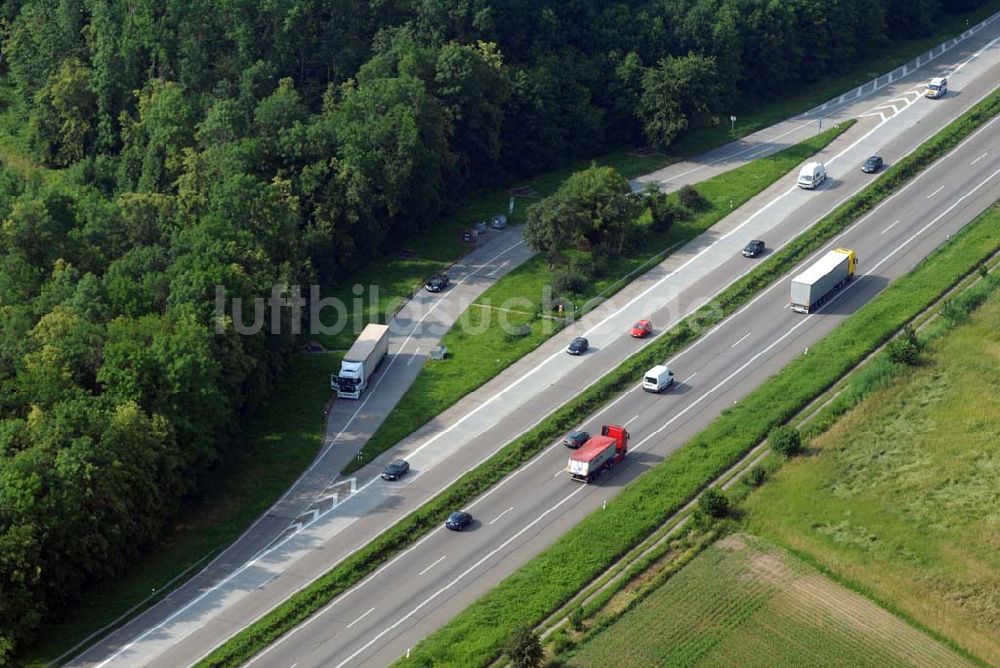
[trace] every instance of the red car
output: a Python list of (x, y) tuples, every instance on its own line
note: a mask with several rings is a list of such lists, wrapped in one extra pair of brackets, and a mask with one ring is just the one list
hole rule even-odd
[(630, 336), (637, 338), (644, 338), (648, 336), (652, 333), (652, 324), (650, 320), (643, 319), (638, 321), (632, 328), (630, 331)]

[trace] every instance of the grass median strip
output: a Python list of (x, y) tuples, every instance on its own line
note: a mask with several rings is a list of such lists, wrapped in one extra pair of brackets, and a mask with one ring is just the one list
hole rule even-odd
[[(537, 255), (484, 292), (461, 318), (466, 327), (455, 327), (444, 336), (441, 343), (449, 350), (447, 360), (428, 362), (390, 415), (363, 448), (360, 458), (348, 465), (345, 474), (357, 470), (536, 348), (558, 331), (543, 306), (544, 289), (553, 284), (553, 272), (542, 258)], [(849, 120), (798, 144), (702, 182), (693, 186), (707, 202), (703, 210), (661, 232), (648, 231), (639, 251), (631, 255), (608, 260), (601, 277), (587, 284), (587, 292), (574, 296), (574, 304), (581, 307), (578, 316), (617, 292), (639, 275), (661, 261), (674, 249), (699, 235), (822, 149), (853, 125), (855, 120)], [(587, 252), (573, 251), (578, 260), (594, 265), (606, 263)], [(517, 309), (502, 309), (503, 317), (488, 312), (504, 304), (517, 304)], [(506, 333), (519, 326), (525, 328), (522, 337)]]
[[(1000, 111), (1000, 90), (983, 100), (890, 170), (856, 198), (864, 203), (848, 202), (722, 293), (717, 301), (721, 308), (699, 311), (657, 339), (648, 349), (628, 360), (527, 433), (513, 441), (490, 460), (466, 474), (447, 489), (337, 565), (321, 577), (229, 640), (200, 662), (199, 666), (238, 666), (372, 572), (432, 528), (454, 507), (461, 507), (499, 481), (633, 382), (651, 361), (667, 358), (698, 337), (690, 322), (726, 316), (852, 222), (901, 187), (913, 174), (943, 155)], [(521, 623), (540, 620), (561, 601), (543, 610), (526, 608)], [(960, 241), (969, 239), (973, 229), (982, 234), (983, 224), (958, 236), (948, 248), (953, 252)], [(498, 639), (491, 633), (493, 644), (486, 649), (495, 657)], [(430, 656), (423, 644), (419, 656)], [(992, 240), (976, 239), (983, 245)]]

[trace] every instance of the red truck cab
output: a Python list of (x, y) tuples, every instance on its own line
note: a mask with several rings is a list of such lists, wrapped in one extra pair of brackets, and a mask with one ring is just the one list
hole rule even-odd
[(573, 479), (581, 482), (588, 483), (597, 478), (603, 471), (611, 468), (616, 464), (624, 459), (627, 453), (629, 433), (623, 426), (613, 425), (603, 425), (600, 436), (594, 436), (584, 443), (580, 448), (570, 455), (567, 470)]

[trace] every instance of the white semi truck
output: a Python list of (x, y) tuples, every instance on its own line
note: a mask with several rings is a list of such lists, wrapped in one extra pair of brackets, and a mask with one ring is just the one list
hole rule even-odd
[(379, 324), (368, 324), (342, 359), (339, 374), (331, 375), (331, 388), (337, 392), (338, 398), (359, 399), (367, 387), (369, 381), (377, 368), (388, 354), (389, 326)]
[(838, 248), (827, 253), (810, 267), (792, 279), (791, 288), (790, 309), (803, 313), (809, 313), (822, 304), (835, 291), (847, 283), (854, 275), (857, 264), (857, 257), (854, 251), (846, 248)]

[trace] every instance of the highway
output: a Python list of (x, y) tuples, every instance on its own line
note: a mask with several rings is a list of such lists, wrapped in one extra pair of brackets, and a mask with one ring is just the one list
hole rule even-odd
[[(857, 169), (868, 153), (879, 151), (890, 165), (997, 85), (996, 22), (963, 46), (891, 83), (879, 95), (838, 108), (843, 117), (860, 116), (858, 125), (823, 153), (832, 178), (816, 192), (798, 191), (791, 175), (645, 275), (574, 326), (560, 334), (428, 425), (346, 484), (347, 494), (309, 511), (310, 521), (269, 549), (210, 584), (199, 584), (187, 598), (167, 602), (73, 661), (73, 665), (182, 665), (191, 663), (397, 520), (643, 345), (622, 334), (634, 317), (651, 316), (661, 331), (754, 266), (737, 252), (750, 236), (763, 236), (772, 251), (872, 180)], [(548, 491), (565, 482), (557, 478), (566, 453), (547, 454), (525, 469), (556, 467), (546, 473), (550, 483), (521, 489), (521, 472), (476, 503), (482, 525), (428, 561), (422, 551), (439, 540), (457, 538), (434, 533), (396, 563), (370, 583), (337, 601), (322, 622), (306, 624), (294, 645), (309, 657), (295, 655), (288, 663), (387, 662), (528, 558), (593, 507), (593, 490), (612, 491), (669, 451), (651, 443), (640, 446), (630, 464), (597, 488), (573, 488), (575, 496), (544, 515)], [(755, 362), (737, 379), (739, 387), (721, 386), (688, 408), (669, 429), (671, 436), (719, 412), (719, 398), (744, 389), (745, 379), (763, 378)], [(676, 364), (681, 385), (669, 399), (697, 398), (696, 390), (710, 388), (714, 357)], [(616, 420), (626, 422), (640, 443), (650, 411), (661, 410), (665, 404), (641, 396), (633, 408), (631, 398)], [(954, 93), (942, 101), (923, 100), (918, 90), (931, 73), (962, 66), (951, 76)], [(414, 464), (412, 474), (398, 483), (385, 483), (374, 477), (385, 460), (403, 454)], [(587, 332), (593, 351), (578, 360), (561, 353), (570, 337)], [(749, 350), (765, 329), (747, 327), (725, 347), (733, 353)], [(405, 619), (401, 617), (423, 601), (440, 577), (454, 583)], [(914, 229), (915, 222), (898, 219), (882, 237), (888, 241)], [(291, 648), (281, 642), (260, 665), (281, 665)], [(788, 338), (764, 356), (773, 363), (780, 363)], [(514, 488), (516, 503), (490, 500)], [(929, 206), (950, 195), (945, 185), (925, 205)], [(854, 291), (883, 277), (879, 274), (860, 281)], [(859, 248), (864, 272), (871, 250)], [(812, 324), (793, 334), (795, 340), (813, 331)], [(975, 166), (993, 164), (989, 152)], [(836, 303), (828, 323), (838, 319)]]
[(789, 276), (785, 277), (691, 347), (667, 362), (681, 380), (678, 388), (657, 396), (636, 388), (624, 394), (582, 427), (594, 433), (607, 423), (624, 423), (633, 435), (628, 459), (591, 486), (572, 482), (564, 470), (568, 451), (557, 443), (466, 509), (478, 518), (472, 529), (461, 534), (439, 529), (273, 646), (249, 665), (294, 666), (387, 665), (579, 521), (615, 495), (622, 487), (675, 450), (717, 415), (818, 340), (1000, 197), (1000, 122), (994, 121), (903, 191), (828, 245), (855, 248), (860, 253), (859, 277), (818, 312), (806, 316), (787, 310)]

